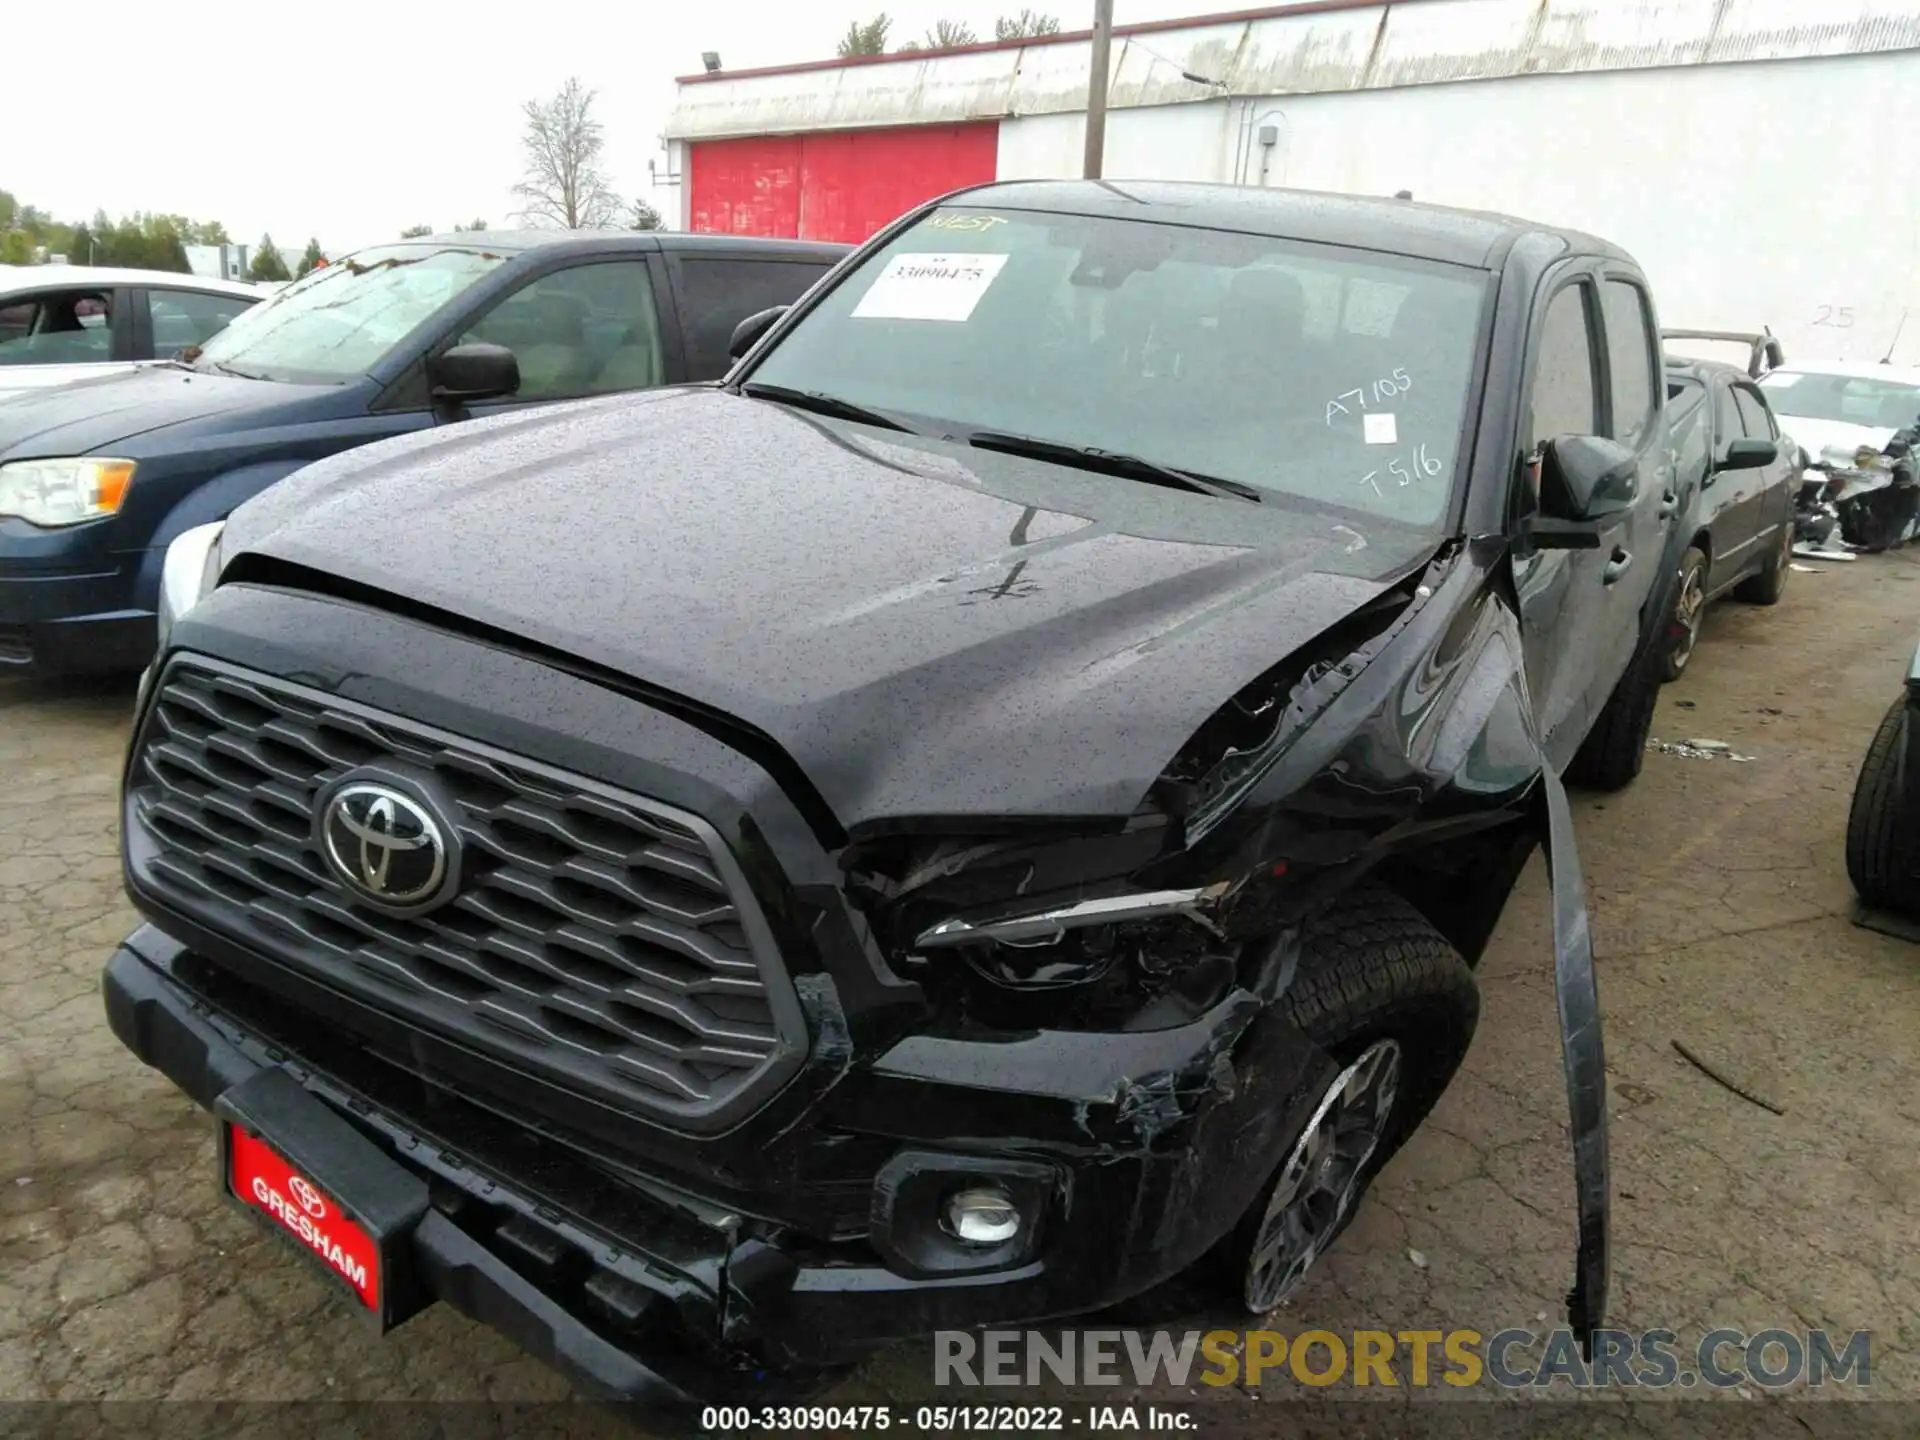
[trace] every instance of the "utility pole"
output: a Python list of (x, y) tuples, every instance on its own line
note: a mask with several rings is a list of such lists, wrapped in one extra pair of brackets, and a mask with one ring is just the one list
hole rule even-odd
[(1102, 178), (1113, 16), (1113, 0), (1095, 0), (1095, 15), (1092, 33), (1090, 78), (1089, 83), (1085, 143), (1084, 177), (1090, 179)]

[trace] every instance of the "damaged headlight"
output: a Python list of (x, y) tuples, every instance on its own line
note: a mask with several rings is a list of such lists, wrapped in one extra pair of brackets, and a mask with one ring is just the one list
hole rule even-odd
[(157, 652), (164, 652), (174, 624), (217, 585), (221, 563), (221, 542), (225, 522), (216, 522), (191, 528), (179, 535), (169, 546), (164, 557), (157, 610)]
[(915, 949), (938, 948), (976, 942), (991, 942), (1018, 947), (1046, 946), (1058, 943), (1071, 930), (1184, 916), (1212, 928), (1201, 908), (1219, 898), (1230, 887), (1227, 881), (1201, 888), (1144, 892), (1076, 902), (990, 921), (975, 922), (953, 917), (926, 929), (916, 938)]

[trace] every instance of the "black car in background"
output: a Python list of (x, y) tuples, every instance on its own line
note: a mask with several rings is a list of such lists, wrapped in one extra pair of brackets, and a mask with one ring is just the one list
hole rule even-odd
[(1920, 919), (1920, 649), (1915, 652), (1902, 693), (1889, 708), (1870, 745), (1856, 783), (1846, 837), (1846, 866), (1855, 891), (1866, 905)]
[(525, 231), (437, 236), (366, 249), (296, 281), (171, 362), (0, 401), (0, 675), (138, 669), (153, 656), (163, 555), (176, 535), (213, 521), (303, 465), (356, 446), (548, 402), (718, 378), (728, 368), (728, 339), (742, 316), (797, 298), (848, 250), (848, 246), (671, 233)]
[[(127, 887), (148, 920), (108, 962), (105, 1007), (123, 1043), (221, 1118), (223, 1185), (297, 1240), (384, 1326), (440, 1298), (491, 1321), (601, 1394), (740, 1400), (847, 1363), (892, 1337), (1081, 1313), (1193, 1269), (1256, 1312), (1292, 1295), (1457, 1072), (1480, 1015), (1474, 968), (1530, 854), (1546, 847), (1579, 1226), (1567, 1321), (1585, 1336), (1605, 1322), (1608, 1272), (1605, 1066), (1582, 882), (1562, 776), (1613, 789), (1640, 771), (1679, 551), (1655, 307), (1641, 269), (1612, 244), (1518, 220), (1393, 201), (1199, 185), (1025, 182), (962, 191), (904, 216), (789, 311), (749, 322), (727, 381), (497, 418), (320, 462), (173, 547), (164, 650), (145, 681), (125, 780)], [(298, 1197), (346, 1212), (329, 1230)]]
[(1784, 440), (1763, 393), (1746, 370), (1712, 361), (1668, 358), (1665, 372), (1681, 502), (1680, 524), (1687, 540), (1662, 660), (1663, 679), (1676, 680), (1692, 660), (1708, 604), (1726, 594), (1760, 605), (1774, 605), (1782, 598), (1790, 573), (1795, 501), (1800, 477), (1797, 448)]

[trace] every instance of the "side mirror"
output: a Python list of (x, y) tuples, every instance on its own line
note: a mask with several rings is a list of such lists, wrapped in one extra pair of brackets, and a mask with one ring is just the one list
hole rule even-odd
[(1772, 464), (1779, 458), (1779, 446), (1775, 441), (1752, 438), (1742, 438), (1731, 441), (1726, 455), (1715, 468), (1717, 472), (1759, 468)]
[(728, 353), (731, 360), (739, 360), (765, 335), (790, 307), (783, 305), (766, 309), (746, 317), (735, 328), (730, 339)]
[(510, 349), (498, 345), (475, 342), (455, 346), (430, 359), (427, 365), (427, 378), (432, 396), (437, 400), (469, 402), (498, 398), (517, 393), (521, 382), (517, 359)]
[(1628, 509), (1638, 496), (1639, 458), (1635, 451), (1614, 440), (1596, 436), (1568, 436), (1549, 441), (1542, 456), (1540, 472), (1540, 511), (1545, 518), (1576, 523), (1591, 523)]

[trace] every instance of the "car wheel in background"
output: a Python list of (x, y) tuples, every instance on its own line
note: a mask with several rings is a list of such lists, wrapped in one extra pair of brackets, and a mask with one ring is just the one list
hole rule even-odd
[(1661, 680), (1668, 682), (1678, 679), (1686, 668), (1696, 647), (1707, 604), (1706, 592), (1707, 556), (1698, 547), (1687, 549), (1683, 560), (1661, 666)]
[[(1908, 702), (1904, 694), (1886, 714), (1870, 745), (1856, 783), (1846, 834), (1846, 866), (1853, 888), (1867, 905), (1920, 914), (1920, 819), (1901, 787), (1901, 762), (1909, 723)], [(1910, 784), (1920, 785), (1920, 777), (1907, 777)]]
[(1322, 1094), (1310, 1121), (1238, 1224), (1203, 1262), (1251, 1311), (1264, 1314), (1291, 1294), (1352, 1219), (1375, 1175), (1425, 1118), (1465, 1058), (1479, 1015), (1478, 985), (1463, 958), (1409, 903), (1385, 887), (1365, 885), (1304, 926), (1299, 977), (1278, 1003), (1292, 1021), (1343, 1068)]
[(1734, 591), (1735, 598), (1759, 605), (1774, 605), (1782, 598), (1791, 569), (1793, 534), (1792, 525), (1783, 526), (1781, 539), (1761, 571), (1740, 583)]

